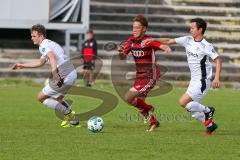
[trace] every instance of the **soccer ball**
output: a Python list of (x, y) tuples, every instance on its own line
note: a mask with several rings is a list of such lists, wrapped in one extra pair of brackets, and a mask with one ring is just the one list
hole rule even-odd
[(90, 118), (87, 123), (88, 128), (91, 132), (95, 133), (99, 132), (103, 129), (104, 125), (103, 121), (101, 117), (94, 116)]

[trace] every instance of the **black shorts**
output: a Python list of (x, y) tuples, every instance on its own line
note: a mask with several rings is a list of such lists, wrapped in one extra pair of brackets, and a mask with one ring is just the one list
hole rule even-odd
[(83, 67), (84, 70), (94, 70), (95, 68), (95, 63), (89, 62), (84, 62)]

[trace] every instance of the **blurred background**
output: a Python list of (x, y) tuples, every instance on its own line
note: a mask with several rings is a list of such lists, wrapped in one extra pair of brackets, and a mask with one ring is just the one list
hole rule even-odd
[[(221, 55), (223, 62), (222, 81), (228, 84), (239, 87), (240, 77), (240, 0), (121, 0), (121, 2), (116, 0), (20, 0), (0, 0), (0, 77), (5, 78), (12, 77), (45, 78), (49, 76), (49, 68), (45, 67), (36, 69), (26, 69), (19, 71), (12, 71), (9, 66), (14, 63), (31, 61), (40, 57), (38, 51), (38, 47), (33, 45), (30, 38), (30, 29), (33, 24), (39, 23), (43, 24), (47, 28), (48, 38), (57, 42), (63, 46), (65, 50), (66, 56), (75, 57), (81, 55), (81, 44), (86, 37), (86, 32), (89, 28), (93, 29), (98, 45), (98, 56), (102, 59), (103, 65), (98, 78), (109, 79), (111, 68), (112, 56), (117, 54), (117, 50), (109, 51), (104, 50), (104, 46), (110, 42), (117, 43), (127, 38), (132, 32), (132, 21), (135, 16), (139, 14), (143, 14), (148, 18), (149, 22), (148, 35), (155, 37), (167, 37), (172, 38), (185, 35), (189, 35), (189, 20), (196, 17), (200, 17), (206, 20), (209, 25), (205, 34), (206, 39), (215, 46), (215, 50)], [(174, 50), (172, 55), (165, 55), (158, 52), (159, 63), (167, 67), (168, 70), (164, 77), (165, 80), (176, 82), (188, 81), (190, 76), (185, 53), (184, 48), (176, 45), (172, 47)], [(81, 74), (81, 68), (79, 68), (79, 74)]]

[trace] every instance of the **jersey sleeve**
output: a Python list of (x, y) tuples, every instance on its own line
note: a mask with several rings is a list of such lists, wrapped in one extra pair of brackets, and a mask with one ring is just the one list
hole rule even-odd
[(215, 50), (213, 46), (211, 45), (209, 45), (207, 49), (207, 54), (212, 58), (210, 59), (215, 60), (219, 55)]
[(39, 49), (40, 52), (42, 56), (39, 58), (47, 60), (47, 53), (51, 51), (51, 50), (48, 46), (44, 45), (45, 46), (41, 46)]
[(186, 36), (183, 37), (175, 38), (176, 43), (180, 45), (185, 47), (187, 43), (188, 39), (188, 37)]
[(132, 37), (128, 38), (128, 40), (121, 43), (120, 45), (124, 54), (128, 55), (131, 50), (131, 45), (132, 43), (131, 38)]
[(157, 41), (153, 41), (151, 44), (151, 48), (153, 48), (155, 50), (160, 50), (161, 43)]

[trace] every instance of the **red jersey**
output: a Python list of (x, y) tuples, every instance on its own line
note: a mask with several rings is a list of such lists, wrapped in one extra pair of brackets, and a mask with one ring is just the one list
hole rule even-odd
[(85, 63), (86, 62), (90, 62), (94, 59), (96, 58), (97, 54), (97, 44), (95, 39), (90, 39), (92, 40), (87, 40), (83, 43), (82, 48), (82, 57)]
[(153, 38), (145, 35), (142, 39), (138, 39), (133, 36), (130, 36), (128, 39), (124, 44), (123, 49), (124, 47), (123, 52), (125, 54), (129, 54), (130, 52), (133, 56), (136, 64), (137, 75), (143, 73), (151, 73), (155, 72), (156, 74), (156, 57), (155, 52), (156, 50), (160, 50), (160, 47), (161, 43), (156, 41), (152, 42), (149, 46), (142, 47), (141, 45), (142, 41), (148, 39)]

